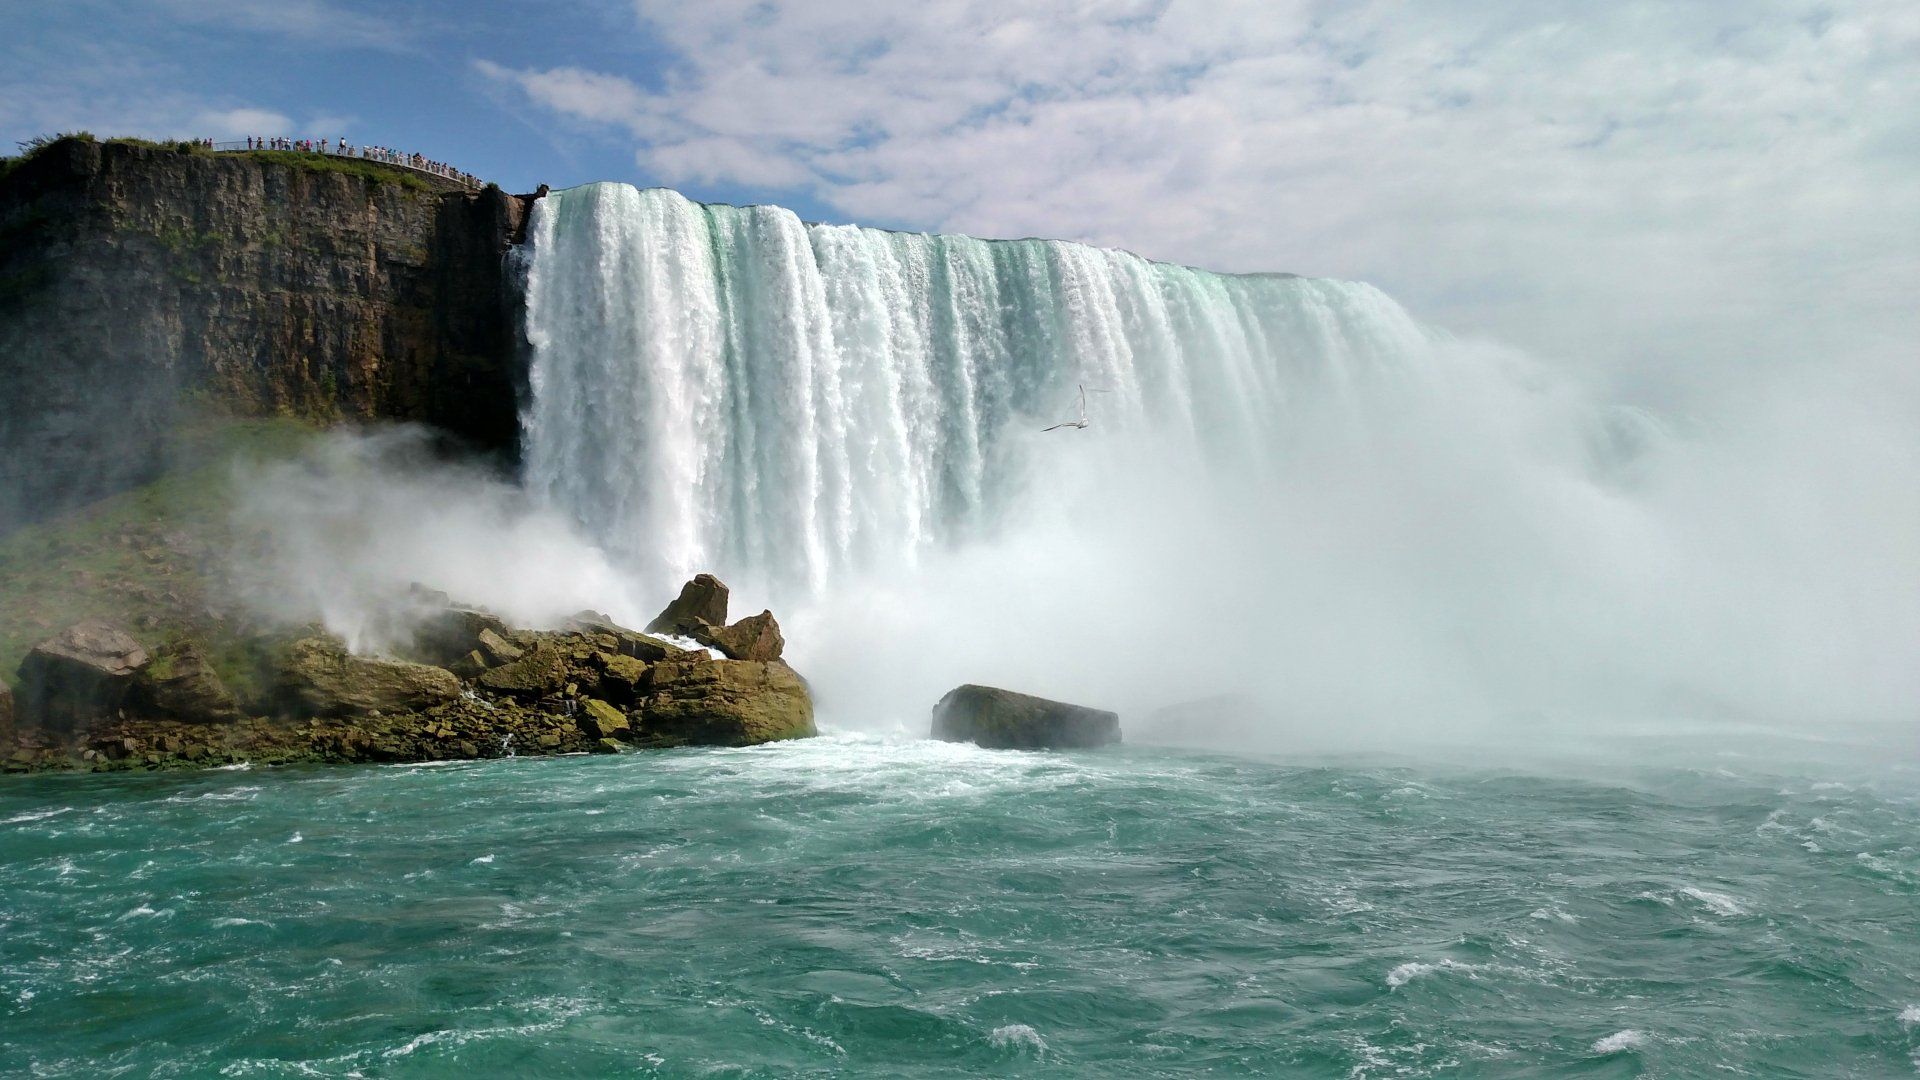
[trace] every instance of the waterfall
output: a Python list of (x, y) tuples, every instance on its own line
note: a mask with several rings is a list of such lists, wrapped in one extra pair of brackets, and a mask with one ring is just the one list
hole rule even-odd
[[(554, 193), (533, 206), (525, 294), (533, 396), (525, 414), (525, 481), (609, 550), (675, 574), (705, 568), (817, 591), (837, 574), (991, 533), (1043, 440), (1106, 440), (1151, 432), (1203, 466), (1223, 456), (1254, 461), (1273, 450), (1302, 394), (1339, 395), (1370, 379), (1402, 377), (1427, 334), (1385, 295), (1366, 285), (1281, 275), (1220, 275), (1066, 242), (1000, 241), (804, 223), (788, 209), (696, 204), (671, 191), (602, 183)], [(1090, 428), (1038, 436), (1040, 427), (1077, 416), (1080, 385), (1090, 388)]]

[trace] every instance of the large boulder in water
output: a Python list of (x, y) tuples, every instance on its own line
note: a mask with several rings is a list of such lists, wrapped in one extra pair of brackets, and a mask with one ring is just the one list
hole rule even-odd
[(699, 574), (684, 585), (680, 594), (646, 628), (647, 633), (665, 633), (691, 636), (707, 627), (725, 626), (729, 589), (711, 574)]
[(188, 640), (160, 649), (154, 660), (137, 674), (131, 700), (143, 711), (192, 723), (217, 723), (238, 719), (242, 711), (197, 644)]
[(746, 618), (726, 627), (702, 629), (695, 635), (695, 639), (720, 651), (728, 658), (737, 660), (768, 661), (779, 660), (783, 653), (784, 641), (777, 622), (770, 611), (763, 610), (760, 614)]
[(111, 716), (122, 704), (138, 672), (151, 661), (148, 652), (128, 634), (106, 622), (91, 619), (76, 624), (34, 647), (19, 666), (21, 713), (49, 727), (64, 729)]
[(1018, 749), (1059, 749), (1097, 747), (1121, 741), (1117, 714), (991, 687), (969, 684), (950, 691), (933, 709), (932, 737), (945, 741), (972, 742), (987, 748)]
[(326, 716), (423, 710), (457, 698), (462, 690), (459, 681), (449, 670), (405, 661), (353, 656), (337, 638), (313, 637), (300, 640), (291, 647), (283, 674), (283, 687), (292, 705), (304, 715)]
[(817, 735), (810, 696), (804, 680), (782, 662), (711, 660), (664, 661), (650, 666), (650, 692), (641, 710), (643, 736), (658, 742), (697, 745), (742, 746)]

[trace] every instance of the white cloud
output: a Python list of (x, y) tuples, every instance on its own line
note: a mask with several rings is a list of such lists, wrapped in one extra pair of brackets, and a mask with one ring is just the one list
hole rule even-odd
[(280, 134), (293, 130), (293, 122), (283, 114), (271, 110), (245, 107), (225, 110), (204, 110), (194, 120), (194, 129), (208, 136), (223, 140), (237, 139), (255, 135)]
[(1898, 0), (1587, 4), (1564, 0), (1535, 5), (1285, 2), (850, 2), (831, 5), (735, 0), (700, 5), (638, 0), (637, 12), (677, 57), (656, 87), (602, 71), (482, 69), (553, 111), (630, 134), (642, 164), (667, 182), (744, 184), (772, 198), (805, 194), (855, 219), (997, 235), (1057, 235), (1226, 270), (1282, 269), (1376, 280), (1438, 322), (1644, 375), (1672, 365), (1912, 348), (1920, 224), (1920, 10)]

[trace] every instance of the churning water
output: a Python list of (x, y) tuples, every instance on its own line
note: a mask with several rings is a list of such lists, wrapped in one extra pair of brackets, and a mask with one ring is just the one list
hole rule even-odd
[(1675, 745), (1643, 739), (1579, 770), (1236, 759), (1146, 748), (1047, 756), (854, 734), (772, 747), (407, 767), (33, 779), (0, 787), (0, 1073), (28, 1076), (1310, 1076), (1627, 1076), (1882, 1077), (1915, 1074), (1920, 1025), (1920, 778), (1863, 764), (1896, 746), (1795, 743), (1791, 770), (1742, 753), (1705, 752), (1706, 768), (1627, 764), (1631, 755), (1671, 761)]

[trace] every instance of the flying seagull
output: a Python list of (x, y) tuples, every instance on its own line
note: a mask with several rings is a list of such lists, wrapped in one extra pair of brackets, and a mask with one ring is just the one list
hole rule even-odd
[[(1088, 427), (1090, 423), (1087, 412), (1086, 397), (1087, 390), (1082, 383), (1079, 387), (1079, 395), (1080, 415), (1078, 420), (1067, 421), (1042, 429), (1043, 432), (1065, 428), (1084, 429)], [(1094, 392), (1106, 392), (1108, 391), (1096, 388)]]

